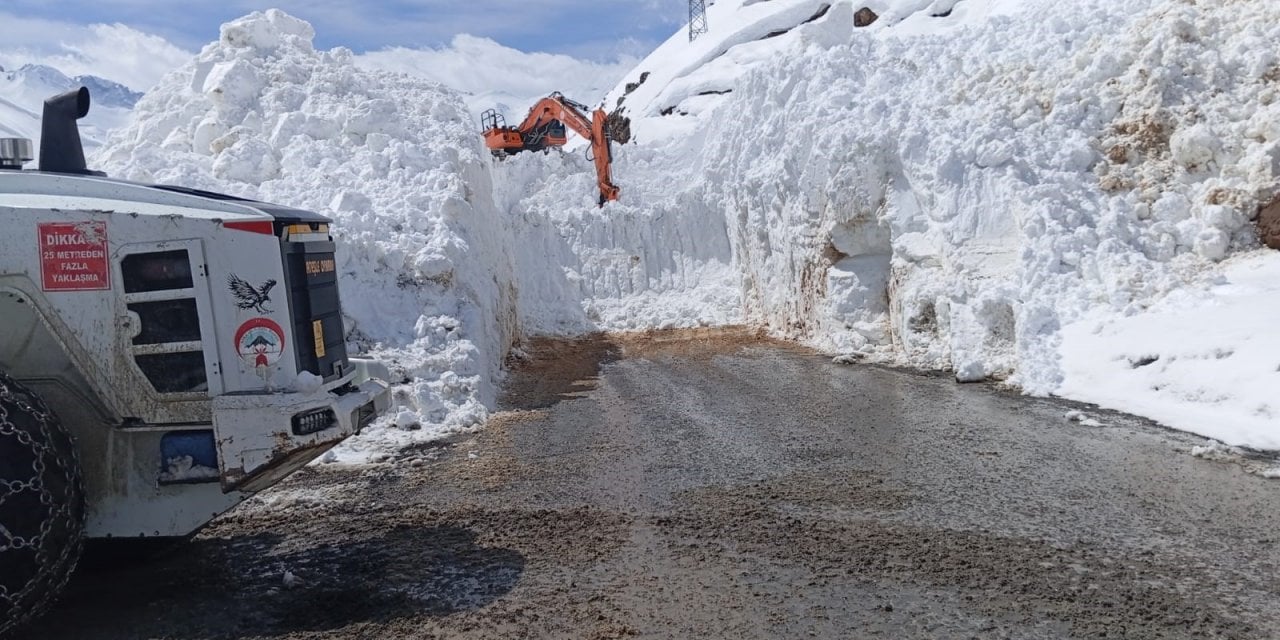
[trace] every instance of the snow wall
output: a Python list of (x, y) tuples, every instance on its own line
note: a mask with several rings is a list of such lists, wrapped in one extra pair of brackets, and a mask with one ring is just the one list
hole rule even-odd
[[(1276, 266), (1276, 254), (1260, 250), (1251, 221), (1280, 185), (1280, 4), (1200, 1), (896, 0), (722, 0), (708, 9), (711, 31), (692, 43), (680, 32), (646, 59), (606, 98), (606, 105), (627, 107), (636, 139), (688, 160), (665, 187), (725, 215), (745, 320), (829, 351), (926, 368), (952, 370), (960, 380), (1004, 379), (1033, 394), (1057, 393), (1158, 418), (1168, 424), (1255, 447), (1280, 448), (1280, 406), (1266, 389), (1280, 388), (1275, 357), (1254, 352), (1277, 340), (1251, 339), (1233, 311), (1199, 314), (1200, 324), (1172, 328), (1141, 319), (1183, 312), (1178, 305), (1221, 306), (1221, 297), (1258, 296), (1247, 308), (1253, 325), (1279, 287), (1249, 273)], [(855, 16), (866, 6), (879, 18), (861, 29)]]
[(883, 17), (864, 35), (853, 28), (853, 3), (837, 2), (825, 16), (799, 33), (794, 52), (743, 79), (711, 125), (701, 163), (710, 183), (723, 187), (711, 196), (734, 222), (736, 256), (743, 267), (748, 317), (830, 349), (883, 352), (917, 366), (954, 369), (961, 379), (1008, 378), (1032, 392), (1053, 392), (1063, 380), (1056, 359), (1058, 329), (1097, 305), (1135, 313), (1228, 254), (1258, 246), (1249, 220), (1274, 193), (1280, 150), (1276, 145), (1276, 111), (1267, 106), (1277, 87), (1273, 40), (1280, 7), (1160, 2), (1027, 2), (1014, 14), (992, 15), (1001, 2), (957, 2), (945, 18), (923, 1), (913, 23)]

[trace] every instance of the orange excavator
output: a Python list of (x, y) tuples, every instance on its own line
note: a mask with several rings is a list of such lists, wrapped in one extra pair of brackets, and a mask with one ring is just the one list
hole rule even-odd
[[(503, 116), (493, 109), (487, 110), (481, 116), (483, 134), (487, 147), (498, 157), (523, 151), (536, 151), (563, 146), (567, 141), (566, 127), (573, 130), (590, 142), (591, 157), (596, 167), (600, 194), (599, 205), (618, 199), (619, 189), (611, 180), (611, 141), (626, 143), (630, 137), (629, 119), (617, 112), (610, 114), (598, 108), (593, 111), (585, 105), (568, 99), (557, 91), (535, 103), (520, 126), (507, 127)], [(590, 119), (585, 115), (589, 111), (592, 115)]]

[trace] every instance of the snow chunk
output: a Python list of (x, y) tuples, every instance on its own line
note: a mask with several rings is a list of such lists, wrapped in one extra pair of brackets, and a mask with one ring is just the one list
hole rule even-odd
[(252, 63), (241, 59), (236, 59), (213, 64), (201, 87), (201, 91), (211, 99), (214, 104), (230, 112), (246, 103), (262, 90), (264, 83)]
[(1210, 128), (1202, 123), (1193, 126), (1180, 129), (1171, 136), (1170, 147), (1174, 160), (1186, 168), (1192, 170), (1205, 167), (1214, 159), (1218, 148), (1218, 139)]
[(1243, 456), (1243, 452), (1237, 448), (1228, 446), (1221, 442), (1215, 441), (1211, 441), (1205, 445), (1192, 446), (1191, 455), (1200, 458), (1218, 461), (1234, 461), (1238, 460)]
[(965, 383), (978, 382), (985, 380), (988, 376), (986, 365), (982, 361), (974, 360), (957, 365), (955, 369), (955, 378), (957, 382)]
[(280, 176), (280, 163), (276, 155), (276, 151), (268, 142), (244, 127), (238, 127), (228, 134), (212, 142), (209, 148), (218, 150), (212, 168), (213, 175), (220, 180), (258, 185)]
[(261, 54), (277, 47), (286, 39), (291, 40), (290, 44), (305, 49), (309, 48), (315, 34), (313, 27), (307, 22), (289, 15), (277, 9), (271, 9), (264, 12), (256, 12), (222, 25), (220, 29), (220, 44), (230, 48), (246, 48), (253, 49), (255, 54)]
[(220, 477), (219, 469), (196, 464), (193, 457), (189, 455), (184, 455), (167, 459), (165, 468), (158, 477), (161, 482), (175, 482), (213, 480)]
[(293, 386), (293, 390), (298, 393), (309, 394), (319, 391), (323, 386), (323, 378), (307, 371), (301, 371), (298, 375)]
[(1065, 418), (1070, 421), (1077, 422), (1083, 426), (1094, 427), (1102, 427), (1107, 425), (1089, 416), (1082, 411), (1077, 410), (1073, 410), (1065, 413)]

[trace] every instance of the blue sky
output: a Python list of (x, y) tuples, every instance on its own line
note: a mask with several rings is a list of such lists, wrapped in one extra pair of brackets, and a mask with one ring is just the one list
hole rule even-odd
[(686, 17), (687, 0), (386, 0), (365, 2), (340, 0), (134, 0), (5, 0), (0, 11), (21, 18), (79, 25), (121, 23), (147, 33), (159, 35), (185, 50), (194, 50), (217, 37), (217, 25), (251, 11), (275, 7), (312, 22), (317, 31), (317, 47), (346, 46), (360, 52), (391, 46), (437, 47), (448, 43), (459, 32), (482, 36), (523, 51), (546, 51), (595, 60), (610, 60), (621, 54), (642, 56), (681, 27)]

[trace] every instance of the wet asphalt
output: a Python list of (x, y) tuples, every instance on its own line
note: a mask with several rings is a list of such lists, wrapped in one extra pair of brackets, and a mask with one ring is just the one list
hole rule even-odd
[(385, 464), (356, 468), (311, 468), (224, 517), (197, 537), (143, 558), (103, 562), (78, 574), (62, 603), (28, 637), (46, 638), (1280, 638), (1280, 482), (1245, 473), (1243, 464), (1194, 458), (1188, 451), (1202, 440), (1122, 415), (1083, 408), (1106, 426), (1084, 426), (1065, 417), (1080, 406), (903, 370), (844, 364), (792, 347), (748, 337), (707, 333), (675, 338), (532, 343), (529, 360), (515, 364), (500, 411), (482, 431), (414, 448)]

